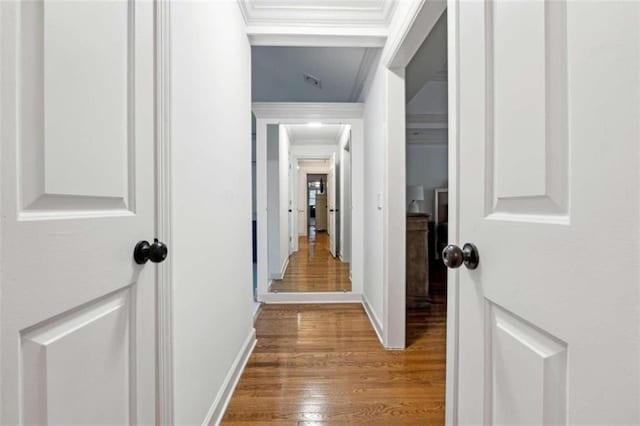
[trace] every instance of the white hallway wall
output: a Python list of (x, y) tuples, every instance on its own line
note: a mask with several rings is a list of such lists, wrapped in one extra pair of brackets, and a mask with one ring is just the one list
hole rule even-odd
[(267, 219), (268, 223), (267, 227), (268, 235), (268, 269), (270, 278), (279, 278), (282, 264), (280, 243), (281, 223), (280, 217), (281, 211), (280, 159), (281, 152), (280, 145), (280, 130), (279, 125), (267, 125)]
[(383, 210), (378, 202), (383, 202), (385, 159), (384, 160), (386, 127), (385, 122), (386, 94), (385, 69), (378, 60), (376, 67), (365, 87), (364, 96), (364, 190), (364, 262), (363, 295), (365, 302), (369, 305), (380, 333), (384, 316), (383, 283), (383, 243)]
[(289, 179), (289, 157), (290, 143), (288, 133), (281, 124), (279, 127), (279, 189), (280, 194), (279, 205), (279, 252), (280, 276), (284, 275), (285, 269), (288, 262), (289, 254), (289, 233), (290, 229), (289, 222), (289, 208), (290, 202)]
[[(448, 144), (431, 145), (421, 144), (408, 144), (406, 156), (407, 166), (407, 185), (419, 185), (423, 186), (425, 193), (425, 200), (420, 202), (422, 211), (433, 215), (434, 205), (434, 189), (448, 186)], [(407, 200), (407, 204), (412, 200)]]
[(339, 176), (340, 183), (339, 206), (340, 232), (339, 255), (343, 262), (350, 262), (351, 254), (351, 173), (350, 169), (351, 165), (350, 154), (345, 151), (345, 147), (349, 141), (351, 130), (349, 127), (345, 127), (339, 139), (338, 148), (339, 167), (340, 171)]
[[(422, 210), (433, 215), (434, 205), (434, 189), (448, 187), (448, 143), (435, 144), (425, 143), (408, 143), (406, 149), (407, 185), (422, 185), (425, 191), (425, 200), (420, 202)], [(407, 103), (407, 115), (431, 114), (447, 115), (448, 109), (448, 87), (446, 81), (428, 81), (414, 98)], [(446, 134), (446, 129), (441, 129), (442, 134)], [(412, 200), (406, 200), (407, 204)]]
[(173, 296), (175, 424), (202, 424), (221, 407), (211, 405), (221, 401), (223, 387), (236, 358), (252, 335), (251, 250), (251, 105), (250, 46), (246, 35), (244, 22), (236, 2), (229, 1), (199, 2), (180, 1), (171, 3), (172, 59), (172, 149), (173, 237), (170, 243), (173, 266)]

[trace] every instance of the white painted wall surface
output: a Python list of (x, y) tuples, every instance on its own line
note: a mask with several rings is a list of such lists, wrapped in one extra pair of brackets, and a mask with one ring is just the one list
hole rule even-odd
[(386, 126), (385, 122), (386, 90), (384, 75), (386, 71), (379, 62), (375, 72), (365, 87), (363, 120), (364, 124), (364, 207), (363, 211), (364, 227), (363, 234), (364, 258), (363, 295), (381, 326), (383, 317), (383, 211), (380, 203), (384, 188), (384, 180), (385, 158), (384, 160)]
[(289, 223), (289, 154), (290, 144), (287, 131), (281, 124), (279, 127), (279, 160), (278, 164), (279, 176), (279, 220), (279, 265), (280, 276), (284, 275), (285, 269), (288, 262), (289, 252), (289, 232), (290, 228)]
[(340, 232), (339, 255), (343, 262), (350, 262), (351, 244), (351, 188), (350, 153), (343, 148), (348, 144), (351, 131), (349, 127), (345, 127), (338, 143), (339, 159), (339, 167), (340, 171), (339, 175), (340, 183), (340, 210), (339, 214), (340, 224)]
[(251, 256), (251, 104), (250, 47), (239, 8), (235, 2), (202, 2), (180, 1), (171, 4), (172, 54), (172, 106), (173, 238), (169, 243), (174, 273), (173, 283), (174, 297), (175, 424), (203, 424), (215, 410), (213, 403), (219, 400), (225, 379), (235, 360), (252, 331)]
[[(434, 205), (434, 189), (448, 187), (448, 145), (439, 145), (407, 144), (406, 160), (407, 162), (407, 185), (419, 185), (423, 186), (425, 193), (425, 200), (419, 203), (421, 207), (421, 211), (429, 213), (433, 215)], [(407, 205), (411, 200), (407, 199)]]
[(280, 201), (280, 164), (279, 160), (280, 154), (280, 129), (278, 125), (273, 124), (267, 126), (267, 186), (267, 223), (268, 245), (268, 265), (270, 278), (279, 277), (281, 268), (280, 225), (281, 204)]

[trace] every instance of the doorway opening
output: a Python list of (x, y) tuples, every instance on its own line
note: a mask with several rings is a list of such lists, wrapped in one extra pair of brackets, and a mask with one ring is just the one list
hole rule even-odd
[[(274, 241), (287, 241), (289, 249), (286, 257), (270, 262), (271, 276), (269, 291), (273, 293), (307, 293), (348, 292), (352, 291), (349, 256), (342, 251), (345, 241), (351, 241), (350, 221), (345, 221), (345, 211), (349, 213), (350, 208), (344, 208), (346, 188), (351, 182), (350, 168), (345, 166), (344, 148), (349, 142), (351, 129), (349, 125), (313, 123), (313, 127), (308, 124), (279, 124), (277, 140), (275, 133), (275, 125), (271, 125), (271, 139), (268, 132), (267, 200), (272, 204), (268, 233), (271, 258), (277, 252)], [(286, 217), (277, 212), (277, 206), (287, 206)], [(287, 200), (276, 200), (281, 194), (286, 194)], [(279, 149), (269, 145), (277, 143)]]
[(439, 330), (444, 336), (446, 328), (447, 271), (440, 254), (448, 239), (448, 111), (447, 32), (447, 15), (445, 11), (436, 22), (433, 28), (406, 67), (405, 78), (406, 128), (406, 202), (407, 208), (406, 231), (406, 341), (407, 347), (421, 339), (424, 335)]
[(327, 232), (327, 194), (328, 190), (327, 185), (327, 174), (319, 174), (317, 175), (307, 175), (307, 234), (310, 240), (315, 240), (316, 232)]

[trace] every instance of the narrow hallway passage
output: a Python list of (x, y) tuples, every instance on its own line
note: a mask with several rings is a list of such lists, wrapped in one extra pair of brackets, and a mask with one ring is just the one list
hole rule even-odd
[(223, 424), (262, 424), (295, 425), (299, 424), (444, 425), (446, 321), (446, 306), (443, 294), (438, 294), (429, 312), (408, 313), (408, 348), (404, 351), (386, 351), (379, 342), (361, 305), (357, 304), (295, 305), (265, 305), (256, 324), (258, 341), (227, 409)]
[(349, 265), (332, 256), (329, 249), (330, 243), (328, 234), (324, 232), (316, 232), (314, 227), (309, 227), (308, 236), (299, 237), (299, 250), (291, 255), (285, 275), (282, 280), (274, 280), (271, 286), (271, 292), (316, 292), (339, 291), (351, 291), (351, 282), (349, 278)]

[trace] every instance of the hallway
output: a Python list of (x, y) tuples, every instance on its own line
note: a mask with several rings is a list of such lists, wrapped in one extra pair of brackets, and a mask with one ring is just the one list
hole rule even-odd
[(290, 256), (289, 263), (283, 280), (274, 280), (271, 286), (271, 292), (308, 292), (351, 291), (351, 282), (349, 276), (349, 264), (341, 262), (338, 258), (334, 258), (330, 252), (329, 235), (325, 232), (316, 232), (314, 227), (309, 227), (308, 236), (299, 237), (299, 250)]
[(446, 320), (446, 305), (443, 293), (437, 299), (430, 312), (408, 313), (408, 348), (404, 351), (386, 351), (380, 344), (361, 305), (352, 304), (302, 305), (265, 305), (256, 324), (258, 341), (227, 409), (223, 424), (253, 423), (287, 425), (305, 424), (434, 425), (444, 424)]

